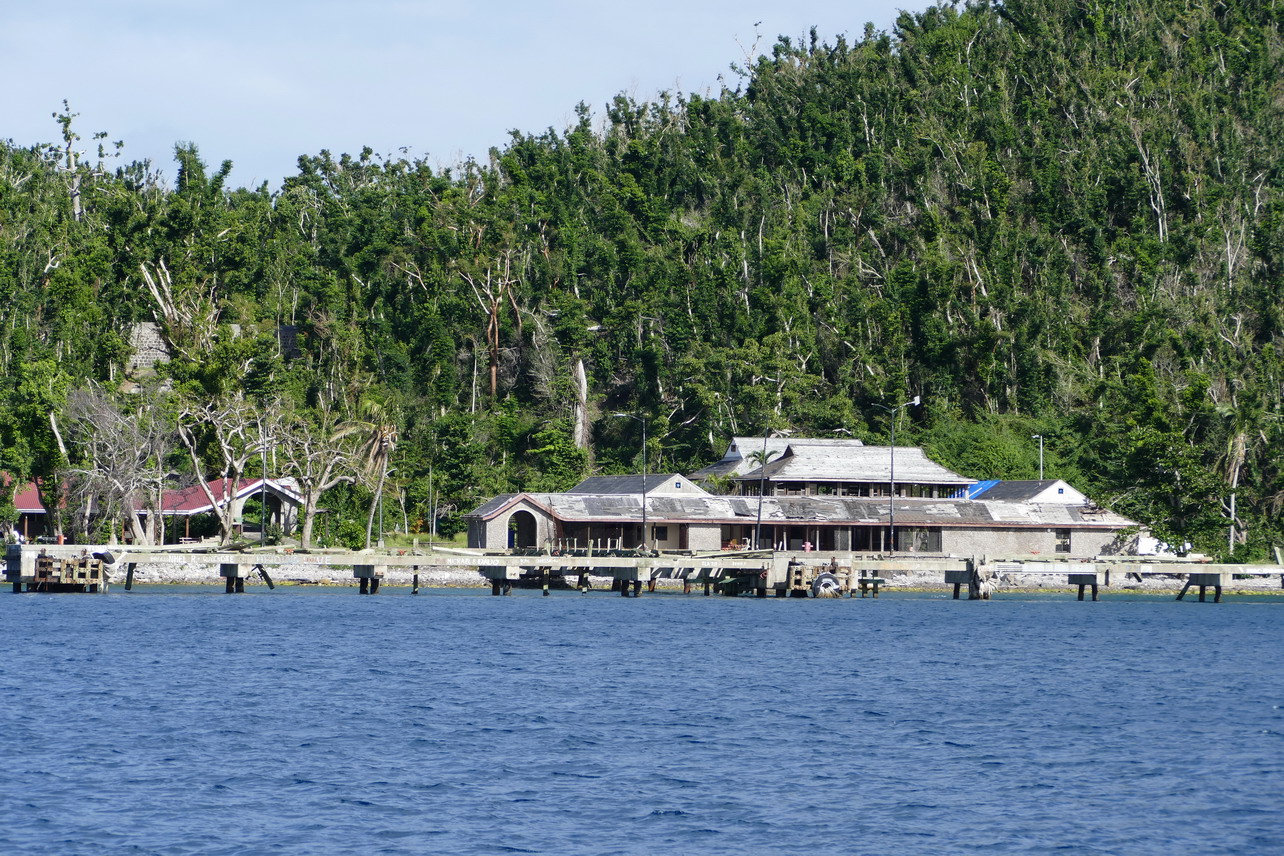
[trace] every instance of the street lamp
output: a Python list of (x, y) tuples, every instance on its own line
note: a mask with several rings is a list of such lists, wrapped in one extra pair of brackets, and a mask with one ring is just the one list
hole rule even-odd
[(878, 404), (872, 405), (887, 412), (891, 415), (891, 444), (889, 450), (889, 531), (890, 551), (894, 553), (896, 549), (894, 515), (895, 485), (894, 464), (895, 434), (896, 422), (898, 411), (909, 406), (918, 406), (920, 402), (920, 396), (916, 395), (909, 401), (894, 407)]
[(1039, 442), (1039, 479), (1041, 482), (1044, 478), (1044, 438), (1042, 434), (1031, 435), (1031, 439), (1037, 439)]
[(628, 418), (638, 422), (641, 426), (642, 434), (642, 475), (641, 498), (642, 520), (642, 535), (640, 548), (645, 551), (648, 538), (647, 521), (647, 508), (646, 499), (647, 487), (646, 483), (647, 475), (646, 420), (631, 413), (615, 412), (610, 415), (617, 418)]

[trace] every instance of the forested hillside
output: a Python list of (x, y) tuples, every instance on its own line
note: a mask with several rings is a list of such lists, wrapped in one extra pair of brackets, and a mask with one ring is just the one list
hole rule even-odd
[[(79, 133), (71, 109), (60, 112), (48, 145), (0, 144), (0, 380), (0, 468), (22, 477), (101, 469), (97, 408), (113, 409), (129, 431), (156, 414), (157, 446), (143, 462), (153, 485), (229, 471), (237, 450), (274, 431), (269, 472), (304, 476), (356, 540), (381, 489), (411, 526), (424, 528), (437, 496), (444, 529), (484, 497), (507, 490), (566, 488), (589, 470), (636, 471), (640, 465), (640, 426), (621, 412), (646, 418), (651, 470), (687, 471), (717, 458), (730, 436), (774, 429), (887, 443), (889, 407), (920, 394), (923, 406), (901, 410), (897, 441), (925, 445), (940, 462), (974, 478), (1035, 478), (1042, 434), (1048, 476), (1066, 478), (1103, 504), (1218, 556), (1259, 557), (1281, 542), (1284, 252), (1284, 3), (1266, 0), (1010, 0), (902, 14), (891, 31), (798, 44), (783, 38), (712, 97), (663, 92), (645, 104), (620, 96), (600, 116), (582, 105), (575, 128), (514, 136), (486, 162), (446, 170), (376, 153), (304, 156), (282, 187), (234, 188), (188, 144), (178, 145), (172, 186), (147, 163), (124, 165)], [(127, 376), (132, 325), (156, 320), (174, 357), (156, 379)], [(317, 446), (338, 439), (350, 444), (322, 479)], [(259, 455), (244, 454), (238, 472), (258, 473)], [(279, 327), (295, 328), (297, 344), (282, 347)], [(323, 491), (340, 471), (356, 481)]]

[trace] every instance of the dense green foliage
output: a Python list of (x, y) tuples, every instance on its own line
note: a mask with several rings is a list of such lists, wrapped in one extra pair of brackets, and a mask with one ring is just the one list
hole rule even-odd
[[(901, 412), (900, 440), (926, 445), (941, 462), (975, 478), (1036, 476), (1038, 433), (1047, 438), (1047, 471), (1167, 536), (1222, 555), (1259, 556), (1284, 539), (1280, 523), (1284, 284), (1284, 4), (1262, 0), (1010, 0), (902, 14), (892, 31), (798, 45), (784, 38), (715, 97), (662, 94), (648, 104), (618, 96), (597, 122), (586, 107), (565, 133), (515, 134), (485, 165), (470, 162), (446, 173), (396, 157), (309, 155), (279, 190), (226, 188), (227, 165), (211, 173), (192, 146), (179, 146), (176, 186), (164, 187), (146, 165), (68, 164), (71, 129), (61, 146), (0, 146), (0, 367), (9, 403), (0, 419), (3, 466), (16, 473), (46, 472), (55, 456), (44, 414), (81, 379), (120, 380), (131, 325), (158, 312), (143, 275), (165, 270), (181, 312), (161, 321), (176, 357), (170, 368), (177, 392), (194, 397), (241, 389), (355, 417), (371, 395), (395, 411), (401, 433), (388, 478), (420, 526), (437, 491), (447, 520), (496, 491), (566, 487), (589, 469), (637, 470), (639, 426), (610, 412), (645, 414), (651, 470), (687, 470), (716, 458), (730, 435), (776, 426), (819, 435), (840, 430), (885, 443), (888, 415), (875, 407), (922, 395), (925, 406)], [(575, 447), (575, 366), (587, 367), (591, 446)], [(277, 347), (277, 325), (298, 326), (298, 355)]]

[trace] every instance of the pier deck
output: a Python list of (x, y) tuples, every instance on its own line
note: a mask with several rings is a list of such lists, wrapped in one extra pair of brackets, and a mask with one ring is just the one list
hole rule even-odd
[(637, 595), (644, 584), (652, 592), (658, 579), (682, 580), (685, 593), (702, 584), (705, 593), (793, 596), (864, 596), (871, 587), (875, 596), (888, 577), (910, 573), (942, 574), (958, 599), (962, 586), (968, 586), (969, 599), (987, 598), (1011, 575), (1063, 577), (1070, 586), (1078, 586), (1081, 600), (1089, 588), (1095, 601), (1101, 586), (1110, 586), (1112, 577), (1178, 576), (1186, 579), (1178, 600), (1192, 587), (1214, 590), (1216, 603), (1235, 577), (1279, 575), (1284, 588), (1284, 565), (1227, 565), (1172, 558), (1098, 557), (1090, 561), (1071, 561), (1032, 556), (999, 559), (945, 556), (770, 552), (667, 553), (651, 555), (601, 554), (520, 554), (444, 548), (383, 551), (305, 552), (282, 549), (221, 550), (191, 546), (158, 548), (70, 545), (9, 545), (4, 578), (20, 591), (106, 591), (111, 575), (124, 571), (126, 589), (130, 588), (136, 564), (205, 564), (212, 578), (224, 578), (227, 592), (243, 591), (246, 580), (257, 573), (271, 587), (269, 568), (288, 574), (291, 567), (349, 569), (364, 593), (375, 593), (388, 568), (470, 568), (490, 582), (494, 594), (505, 594), (519, 581), (537, 582), (547, 591), (553, 582), (576, 580), (579, 588), (587, 590), (588, 575), (612, 577), (614, 590)]

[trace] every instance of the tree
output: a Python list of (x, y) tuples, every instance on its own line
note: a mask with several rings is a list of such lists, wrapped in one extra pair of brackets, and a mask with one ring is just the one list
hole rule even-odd
[[(92, 383), (71, 391), (66, 406), (64, 431), (69, 448), (73, 451), (67, 470), (70, 497), (80, 509), (81, 529), (87, 533), (92, 519), (122, 520), (136, 544), (149, 545), (156, 542), (162, 523), (161, 497), (172, 476), (169, 459), (178, 446), (177, 432), (161, 403), (154, 394), (143, 394), (124, 400), (109, 394), (99, 384)], [(142, 525), (145, 513), (148, 525)]]
[(303, 412), (295, 410), (286, 415), (281, 424), (275, 451), (284, 460), (288, 472), (296, 481), (303, 498), (303, 520), (300, 540), (302, 548), (311, 550), (316, 516), (324, 493), (337, 485), (356, 480), (359, 467), (358, 440), (359, 426), (339, 422), (331, 411)]
[(189, 456), (198, 484), (218, 516), (222, 542), (226, 543), (235, 537), (235, 497), (249, 462), (271, 446), (278, 432), (279, 408), (273, 405), (259, 406), (239, 392), (207, 401), (188, 401), (182, 405), (177, 418), (178, 435)]

